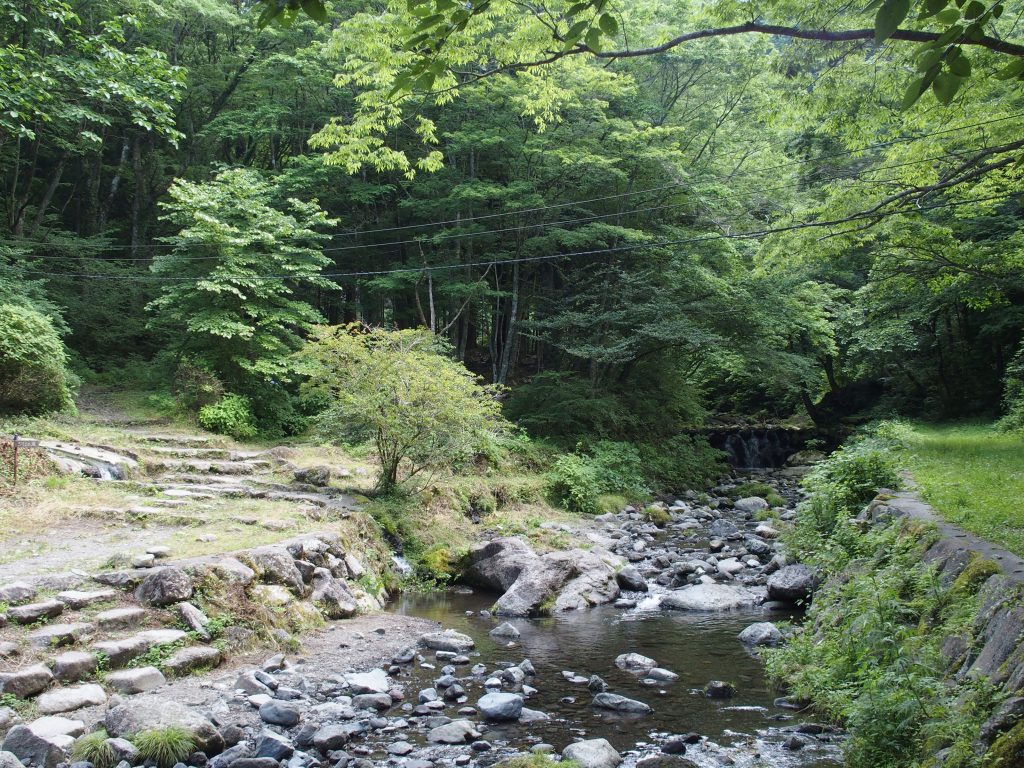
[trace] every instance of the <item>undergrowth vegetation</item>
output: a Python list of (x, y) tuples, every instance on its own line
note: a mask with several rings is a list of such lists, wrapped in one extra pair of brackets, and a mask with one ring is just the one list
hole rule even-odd
[(978, 606), (977, 590), (998, 568), (982, 558), (972, 562), (956, 581), (940, 578), (934, 568), (922, 562), (922, 554), (938, 535), (930, 526), (904, 518), (876, 527), (853, 519), (879, 488), (894, 488), (899, 455), (905, 448), (906, 426), (886, 422), (859, 436), (816, 467), (804, 482), (811, 496), (798, 507), (798, 522), (787, 541), (790, 551), (831, 577), (815, 595), (807, 621), (785, 647), (764, 653), (771, 676), (787, 684), (792, 696), (813, 705), (820, 713), (848, 728), (845, 764), (851, 768), (876, 768), (880, 766), (937, 766), (935, 755), (944, 754), (944, 768), (976, 768), (984, 763), (975, 746), (980, 726), (998, 702), (994, 687), (982, 680), (947, 678), (943, 647), (948, 637), (969, 637)]
[(562, 454), (554, 461), (549, 475), (550, 491), (556, 502), (575, 512), (589, 514), (612, 511), (602, 506), (602, 496), (623, 497), (631, 501), (645, 501), (654, 492), (676, 491), (702, 487), (724, 473), (725, 467), (722, 453), (714, 449), (701, 437), (681, 435), (653, 444), (603, 440), (589, 444), (579, 443), (574, 452)]

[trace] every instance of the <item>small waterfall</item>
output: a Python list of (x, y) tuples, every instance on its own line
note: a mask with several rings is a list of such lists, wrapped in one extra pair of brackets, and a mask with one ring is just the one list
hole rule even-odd
[(798, 430), (773, 427), (756, 428), (716, 429), (705, 433), (713, 446), (726, 453), (729, 464), (735, 469), (746, 470), (768, 469), (782, 467), (789, 456), (801, 449), (813, 435), (809, 430)]
[(413, 574), (414, 569), (402, 555), (392, 554), (392, 560), (395, 568), (399, 575), (404, 577)]
[(105, 448), (48, 441), (42, 441), (39, 446), (66, 472), (102, 480), (123, 480), (128, 478), (139, 468), (134, 457), (119, 454)]

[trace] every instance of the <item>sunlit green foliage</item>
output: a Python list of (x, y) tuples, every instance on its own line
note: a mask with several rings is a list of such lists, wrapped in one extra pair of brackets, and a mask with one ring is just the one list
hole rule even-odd
[(160, 296), (149, 304), (154, 328), (167, 335), (169, 345), (180, 355), (192, 355), (240, 393), (266, 399), (266, 390), (287, 382), (292, 367), (291, 354), (301, 345), (304, 333), (323, 318), (303, 296), (309, 291), (336, 287), (319, 273), (328, 262), (318, 246), (325, 236), (316, 230), (334, 223), (316, 203), (291, 198), (278, 205), (273, 186), (252, 171), (233, 170), (220, 172), (214, 180), (202, 185), (180, 180), (170, 189), (165, 218), (181, 231), (165, 240), (175, 247), (153, 261), (153, 274), (170, 279), (162, 285)]
[(310, 344), (300, 353), (301, 369), (308, 377), (307, 391), (327, 397), (328, 408), (316, 418), (318, 431), (338, 441), (373, 441), (380, 465), (377, 488), (382, 494), (394, 491), (400, 484), (422, 479), (418, 476), (449, 470), (474, 458), (486, 445), (490, 436), (507, 428), (493, 392), (480, 385), (473, 374), (448, 356), (449, 350), (432, 333), (421, 331), (392, 331), (354, 326), (317, 329)]
[(72, 393), (74, 378), (67, 369), (67, 355), (63, 344), (51, 321), (44, 315), (29, 306), (0, 303), (0, 413), (9, 414), (27, 413), (32, 414), (73, 408)]

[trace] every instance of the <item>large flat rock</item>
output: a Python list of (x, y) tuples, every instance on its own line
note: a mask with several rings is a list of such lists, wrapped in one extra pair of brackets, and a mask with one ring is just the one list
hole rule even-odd
[(96, 684), (86, 684), (80, 686), (65, 688), (60, 688), (43, 693), (36, 700), (37, 709), (42, 714), (57, 714), (72, 711), (90, 706), (99, 706), (106, 703), (107, 697), (103, 688)]
[(676, 610), (705, 611), (721, 611), (753, 606), (761, 602), (761, 596), (752, 590), (736, 586), (717, 584), (698, 584), (671, 592), (663, 598), (661, 605), (666, 608)]

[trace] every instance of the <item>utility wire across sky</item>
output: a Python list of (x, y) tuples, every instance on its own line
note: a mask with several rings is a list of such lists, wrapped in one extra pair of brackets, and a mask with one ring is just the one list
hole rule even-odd
[[(460, 269), (468, 267), (495, 266), (617, 253), (645, 248), (656, 248), (720, 240), (748, 240), (791, 231), (821, 227), (830, 227), (861, 220), (880, 220), (893, 216), (922, 211), (1009, 199), (1018, 193), (1003, 194), (915, 207), (911, 210), (863, 213), (826, 221), (802, 222), (744, 233), (712, 233), (688, 238), (629, 244), (607, 248), (573, 252), (439, 265), (426, 265), (396, 269), (341, 272), (324, 272), (302, 279), (306, 281), (312, 278), (338, 278), (371, 277), (395, 274), (415, 274)], [(134, 282), (199, 282), (214, 279), (233, 280), (239, 283), (267, 280), (291, 280), (297, 277), (293, 274), (264, 275), (254, 274), (210, 274), (198, 276), (128, 275), (105, 275), (94, 273), (65, 273), (18, 269), (19, 274), (46, 277), (106, 280)]]

